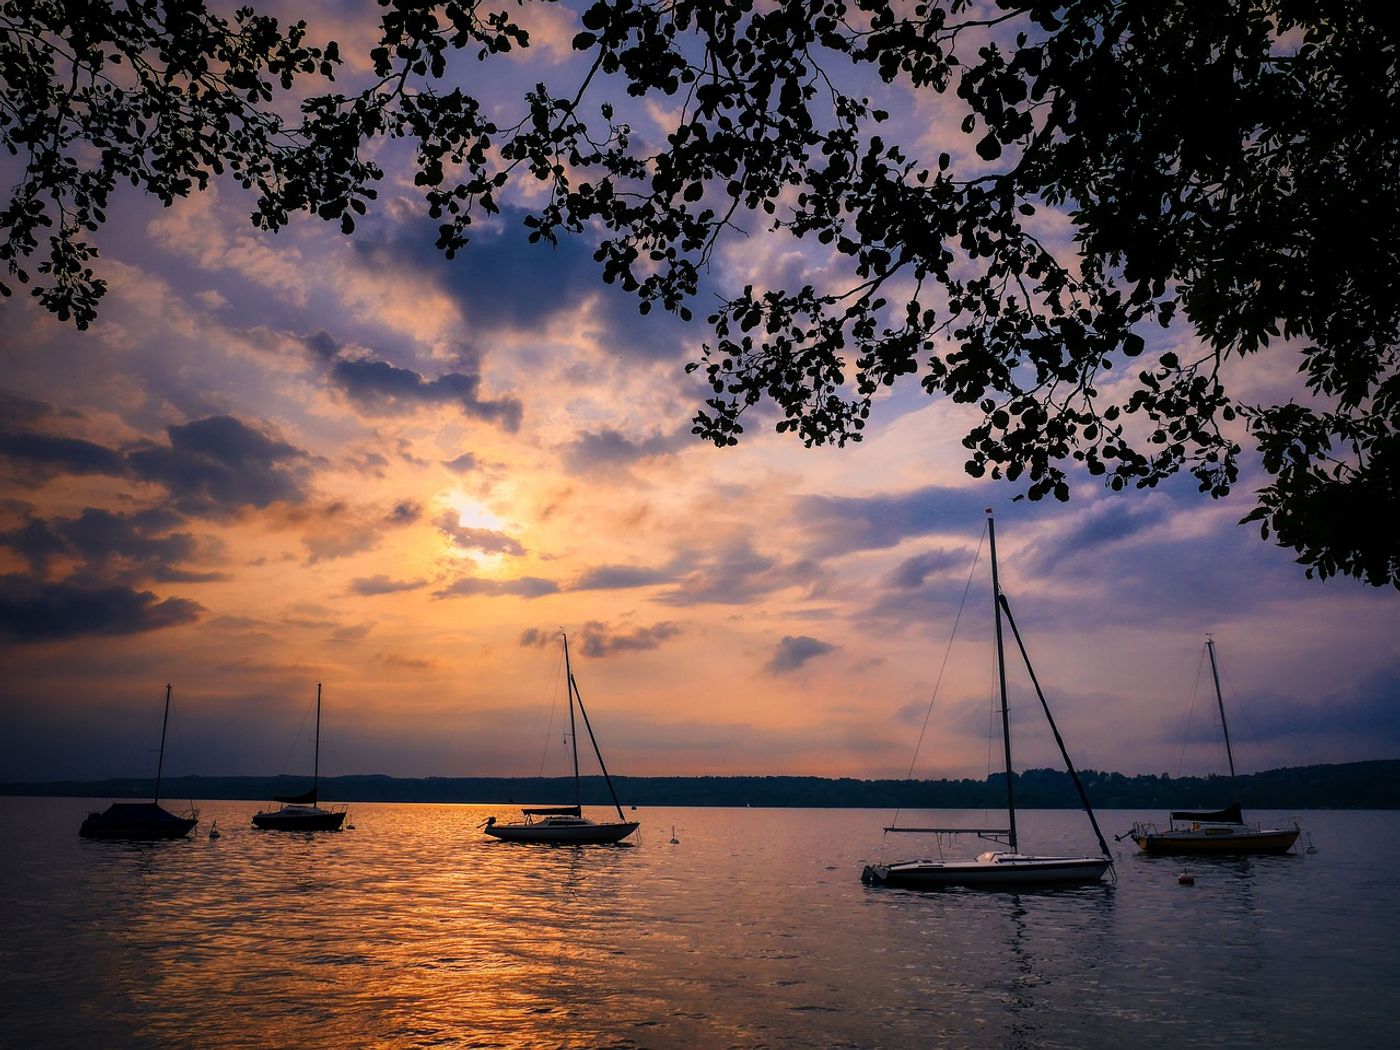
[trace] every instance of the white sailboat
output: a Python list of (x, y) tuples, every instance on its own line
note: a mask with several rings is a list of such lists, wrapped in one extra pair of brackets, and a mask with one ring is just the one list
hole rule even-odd
[(1153, 822), (1136, 821), (1129, 835), (1143, 852), (1151, 854), (1270, 854), (1285, 853), (1293, 847), (1301, 832), (1296, 820), (1291, 826), (1270, 828), (1245, 823), (1235, 787), (1236, 774), (1220, 684), (1213, 638), (1207, 636), (1206, 643), (1230, 772), (1232, 794), (1235, 800), (1224, 809), (1208, 811), (1171, 811), (1167, 828), (1161, 829)]
[[(976, 858), (961, 860), (921, 859), (865, 866), (861, 881), (871, 885), (924, 889), (952, 887), (1004, 888), (1069, 886), (1097, 882), (1111, 866), (1110, 852), (1095, 818), (1086, 793), (1064, 745), (1028, 657), (1006, 599), (999, 586), (994, 523), (990, 509), (987, 519), (996, 630), (996, 646), (1007, 798), (1007, 823), (1005, 828), (913, 827), (886, 827), (886, 832), (946, 835), (970, 834), (1002, 844), (1006, 849), (981, 852)], [(1054, 856), (1020, 853), (1017, 829), (1003, 639), (1003, 615), (1010, 626), (1035, 690), (1101, 847), (1102, 856)]]
[[(529, 844), (584, 845), (616, 844), (632, 834), (639, 827), (639, 822), (626, 820), (604, 762), (571, 670), (567, 637), (561, 630), (569, 704), (575, 803), (569, 806), (534, 807), (522, 809), (523, 821), (500, 823), (492, 816), (481, 826), (485, 834), (504, 841)], [(582, 809), (575, 714), (575, 703), (581, 715), (618, 816), (618, 821), (595, 821), (582, 815)]]

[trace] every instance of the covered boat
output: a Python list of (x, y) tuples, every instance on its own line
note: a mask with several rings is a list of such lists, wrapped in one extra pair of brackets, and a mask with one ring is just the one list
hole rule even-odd
[(177, 815), (159, 805), (164, 755), (172, 688), (167, 683), (157, 772), (153, 800), (149, 802), (116, 802), (103, 812), (91, 812), (80, 825), (79, 834), (86, 838), (137, 840), (167, 840), (186, 837), (198, 823), (198, 811), (191, 807), (182, 815)]

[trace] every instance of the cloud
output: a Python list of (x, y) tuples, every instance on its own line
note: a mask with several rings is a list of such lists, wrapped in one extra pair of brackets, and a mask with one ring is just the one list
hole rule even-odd
[(89, 507), (76, 518), (30, 519), (23, 526), (0, 535), (0, 546), (9, 547), (27, 560), (33, 573), (44, 575), (54, 557), (68, 557), (81, 562), (83, 575), (101, 577), (103, 582), (132, 582), (143, 579), (164, 582), (203, 582), (225, 578), (221, 572), (197, 573), (179, 566), (200, 556), (211, 545), (186, 532), (166, 532), (174, 517), (157, 509), (127, 516)]
[(340, 388), (357, 408), (373, 414), (399, 414), (411, 412), (421, 405), (446, 404), (460, 408), (467, 416), (498, 424), (512, 433), (519, 428), (522, 410), (520, 402), (512, 398), (486, 400), (479, 397), (480, 376), (451, 371), (431, 380), (411, 369), (401, 368), (380, 360), (343, 358), (335, 361), (330, 370), (331, 381)]
[(909, 538), (945, 531), (968, 532), (969, 523), (981, 519), (987, 496), (968, 489), (931, 486), (903, 494), (863, 497), (805, 496), (796, 501), (796, 514), (808, 536), (811, 551), (825, 556), (892, 547)]
[(443, 465), (454, 472), (463, 473), (471, 472), (477, 468), (477, 458), (472, 452), (465, 452), (451, 460), (443, 461)]
[(527, 628), (521, 635), (519, 641), (520, 646), (528, 648), (538, 648), (543, 647), (553, 640), (554, 636), (557, 632), (544, 631), (537, 628)]
[(676, 574), (673, 569), (622, 565), (602, 565), (587, 570), (571, 585), (570, 590), (605, 590), (638, 588), (673, 581)]
[(350, 591), (361, 596), (374, 596), (420, 589), (426, 585), (427, 581), (422, 579), (400, 581), (394, 580), (383, 574), (377, 574), (373, 576), (353, 579), (350, 584)]
[(527, 551), (517, 540), (505, 533), (495, 530), (468, 527), (461, 525), (458, 513), (448, 508), (440, 514), (436, 522), (438, 528), (458, 546), (466, 550), (478, 550), (488, 554), (504, 554), (521, 558)]
[(376, 659), (385, 666), (396, 670), (419, 671), (429, 671), (437, 669), (440, 665), (435, 661), (427, 658), (411, 657), (396, 653), (380, 652), (376, 654)]
[(0, 634), (24, 642), (44, 642), (94, 635), (128, 635), (195, 622), (204, 610), (198, 602), (180, 598), (158, 599), (153, 593), (125, 587), (84, 588), (65, 583), (45, 583), (17, 575), (0, 576)]
[(915, 590), (921, 588), (930, 575), (941, 573), (953, 568), (966, 568), (967, 552), (954, 549), (936, 549), (912, 556), (899, 563), (886, 579), (887, 586), (900, 590)]
[(682, 575), (674, 588), (658, 596), (656, 600), (669, 605), (722, 604), (744, 604), (771, 593), (792, 587), (815, 588), (821, 581), (820, 565), (809, 560), (787, 562), (759, 553), (744, 539), (714, 551), (698, 565)]
[(633, 440), (612, 427), (593, 432), (586, 432), (566, 447), (565, 463), (575, 474), (625, 467), (641, 459), (671, 453), (687, 440), (679, 435), (657, 435), (641, 440)]
[(245, 507), (264, 508), (275, 502), (299, 502), (305, 499), (310, 459), (307, 453), (289, 444), (271, 439), (230, 416), (217, 416), (168, 427), (169, 447), (150, 444), (126, 455), (132, 473), (140, 479), (165, 485), (183, 513), (200, 516), (225, 516)]
[(457, 303), (474, 331), (541, 331), (559, 318), (586, 318), (586, 323), (599, 329), (598, 340), (617, 356), (655, 360), (679, 359), (687, 355), (691, 330), (683, 321), (661, 309), (642, 316), (635, 296), (599, 280), (600, 264), (593, 259), (595, 244), (586, 236), (564, 235), (556, 245), (530, 243), (523, 223), (527, 210), (507, 205), (497, 220), (472, 226), (472, 245), (449, 261), (434, 247), (438, 233), (436, 223), (423, 218), (397, 224), (389, 237), (357, 236), (352, 245), (368, 268), (412, 269), (432, 280)]
[(35, 485), (58, 475), (92, 475), (119, 476), (125, 473), (126, 466), (118, 452), (87, 440), (26, 431), (0, 430), (0, 457), (7, 459), (15, 469), (15, 479), (25, 478)]
[(772, 674), (788, 673), (797, 670), (812, 659), (835, 651), (838, 646), (805, 635), (803, 636), (784, 636), (778, 644), (774, 653), (765, 666), (765, 670)]
[(1173, 509), (1171, 501), (1155, 493), (1132, 500), (1109, 496), (1077, 513), (1072, 512), (1057, 527), (1046, 531), (1045, 538), (1034, 543), (1023, 558), (1029, 572), (1038, 576), (1049, 576), (1070, 562), (1081, 564), (1097, 562), (1107, 549), (1139, 537), (1148, 530), (1167, 521)]
[(418, 521), (422, 516), (424, 509), (421, 503), (411, 500), (404, 500), (397, 503), (391, 510), (387, 518), (388, 522), (393, 525), (407, 525)]
[(554, 581), (533, 577), (524, 577), (508, 580), (500, 580), (472, 577), (462, 577), (446, 587), (434, 592), (434, 596), (440, 598), (476, 596), (513, 596), (531, 599), (555, 593), (560, 589)]
[(682, 628), (670, 621), (659, 622), (650, 627), (636, 627), (629, 629), (615, 629), (600, 621), (590, 621), (584, 625), (580, 632), (581, 645), (580, 650), (583, 654), (592, 657), (603, 657), (622, 652), (632, 652), (654, 650), (667, 640), (679, 634)]

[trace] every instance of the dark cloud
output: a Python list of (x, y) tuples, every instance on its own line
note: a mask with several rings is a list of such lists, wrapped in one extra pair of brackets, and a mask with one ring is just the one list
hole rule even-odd
[(675, 579), (675, 570), (668, 568), (656, 568), (622, 565), (603, 565), (586, 570), (569, 589), (576, 590), (597, 590), (630, 589), (670, 582)]
[(1073, 511), (1051, 527), (1037, 530), (1037, 540), (1027, 549), (1023, 563), (1029, 572), (1038, 576), (1050, 575), (1070, 563), (1081, 565), (1092, 563), (1108, 549), (1138, 536), (1150, 528), (1165, 523), (1173, 509), (1171, 500), (1154, 496), (1129, 500), (1109, 496), (1081, 510)]
[(796, 502), (796, 514), (808, 533), (811, 549), (824, 557), (857, 551), (893, 547), (908, 538), (948, 531), (968, 532), (982, 518), (987, 494), (967, 489), (931, 486), (905, 494), (859, 498), (820, 496), (804, 496)]
[(323, 329), (309, 336), (304, 337), (303, 341), (308, 350), (317, 358), (324, 361), (331, 361), (339, 355), (341, 347), (333, 337)]
[(462, 473), (467, 473), (477, 469), (477, 458), (472, 452), (465, 452), (451, 460), (443, 461), (443, 465), (455, 472)]
[[(1400, 666), (1380, 667), (1342, 689), (1305, 699), (1268, 692), (1256, 691), (1232, 698), (1226, 689), (1226, 705), (1237, 762), (1259, 745), (1336, 740), (1364, 746), (1378, 756), (1393, 754), (1400, 745)], [(1224, 756), (1223, 739), (1218, 716), (1214, 712), (1215, 696), (1208, 693), (1208, 699), (1199, 699), (1186, 740), (1216, 746)]]
[(437, 598), (480, 596), (513, 596), (531, 599), (555, 593), (560, 589), (554, 581), (533, 577), (524, 577), (508, 580), (498, 580), (473, 577), (464, 577), (434, 593)]
[(774, 653), (765, 666), (765, 670), (772, 674), (780, 674), (795, 671), (812, 659), (835, 651), (838, 647), (832, 644), (804, 635), (805, 636), (784, 636), (778, 644)]
[(423, 579), (398, 581), (381, 574), (373, 576), (353, 579), (350, 584), (351, 592), (361, 596), (374, 596), (419, 589), (425, 586), (427, 581)]
[(68, 583), (46, 583), (18, 575), (0, 576), (0, 634), (22, 642), (40, 642), (62, 640), (94, 635), (130, 635), (195, 622), (204, 608), (196, 602), (180, 598), (158, 599), (153, 593), (125, 587), (82, 588)]
[(81, 439), (25, 431), (3, 430), (0, 434), (0, 456), (11, 464), (16, 480), (24, 479), (36, 484), (59, 475), (90, 475), (119, 476), (125, 473), (125, 465), (119, 453), (101, 445)]
[(585, 433), (565, 448), (565, 462), (570, 470), (576, 473), (623, 468), (641, 459), (673, 452), (687, 440), (679, 435), (658, 435), (635, 441), (618, 430), (606, 427), (599, 431)]
[(605, 657), (616, 653), (655, 650), (665, 641), (681, 633), (679, 625), (669, 621), (660, 622), (650, 627), (636, 627), (628, 629), (615, 629), (600, 621), (589, 621), (580, 631), (581, 651), (584, 655), (592, 657)]
[(671, 605), (716, 604), (744, 604), (780, 590), (793, 587), (817, 588), (822, 581), (820, 566), (811, 560), (785, 561), (757, 552), (744, 540), (714, 551), (688, 571), (682, 571), (674, 588), (659, 595), (656, 600)]
[(913, 590), (923, 587), (928, 577), (955, 568), (966, 568), (969, 559), (966, 552), (954, 549), (935, 549), (905, 559), (892, 571), (886, 581), (888, 586), (900, 590)]
[(522, 410), (520, 402), (512, 398), (485, 400), (479, 397), (480, 376), (451, 371), (431, 380), (414, 370), (395, 366), (384, 361), (365, 359), (339, 359), (331, 368), (330, 377), (355, 405), (363, 411), (380, 414), (397, 414), (411, 412), (422, 405), (447, 404), (459, 407), (467, 416), (498, 424), (512, 432), (519, 428)]
[(549, 643), (557, 632), (549, 632), (534, 628), (528, 628), (522, 634), (519, 641), (520, 646), (528, 648), (538, 648), (543, 647)]
[(77, 518), (31, 519), (22, 527), (0, 535), (0, 546), (8, 547), (25, 557), (34, 573), (42, 576), (55, 557), (68, 557), (81, 562), (81, 575), (102, 578), (103, 582), (131, 582), (148, 579), (163, 582), (201, 582), (225, 578), (220, 572), (199, 573), (183, 568), (181, 564), (199, 558), (208, 546), (187, 532), (166, 532), (173, 517), (159, 510), (125, 516), (89, 506)]
[(305, 499), (310, 467), (309, 454), (287, 443), (271, 439), (234, 418), (222, 415), (168, 427), (169, 446), (148, 445), (126, 455), (131, 471), (137, 478), (165, 485), (183, 513), (200, 516), (223, 516), (247, 507), (264, 508), (275, 502), (297, 503)]
[(398, 503), (393, 507), (388, 516), (389, 523), (395, 525), (407, 525), (418, 521), (422, 516), (424, 508), (421, 503), (411, 500), (405, 500)]
[[(487, 332), (504, 328), (542, 330), (560, 317), (573, 319), (585, 314), (602, 329), (602, 342), (616, 355), (633, 358), (662, 359), (688, 357), (687, 340), (695, 337), (690, 327), (662, 309), (641, 315), (636, 297), (600, 280), (600, 264), (593, 259), (594, 242), (582, 236), (563, 236), (557, 245), (530, 244), (523, 223), (526, 210), (507, 206), (498, 221), (473, 227), (473, 239), (468, 248), (449, 261), (435, 247), (437, 224), (425, 219), (398, 224), (389, 238), (357, 237), (353, 245), (370, 268), (413, 269), (432, 279), (458, 302), (474, 330)], [(702, 299), (710, 293), (703, 287), (699, 294)]]
[(438, 528), (458, 546), (467, 550), (478, 550), (488, 554), (501, 553), (521, 558), (526, 552), (525, 548), (517, 540), (505, 533), (494, 530), (473, 528), (460, 525), (458, 513), (449, 509), (442, 512), (436, 522)]

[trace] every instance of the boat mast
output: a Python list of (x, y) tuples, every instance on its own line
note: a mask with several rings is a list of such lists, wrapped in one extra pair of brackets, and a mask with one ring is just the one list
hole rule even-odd
[(1002, 720), (1008, 812), (1009, 848), (1012, 853), (1017, 852), (1017, 842), (1009, 717), (1003, 639), (1001, 596), (996, 552), (994, 522), (991, 509), (987, 508), (987, 520), (995, 618), (995, 633)]
[(561, 629), (566, 667), (566, 679), (569, 697), (570, 733), (570, 739), (572, 747), (573, 771), (575, 783), (576, 807), (581, 808), (581, 789), (579, 772), (574, 704), (576, 685), (572, 674), (566, 633)]
[(317, 804), (318, 796), (319, 774), (319, 730), (321, 710), (321, 683), (317, 682), (316, 725), (314, 747), (313, 772), (313, 805)]
[(1213, 637), (1208, 634), (1206, 644), (1209, 655), (1218, 707), (1220, 715), (1231, 779), (1232, 800), (1237, 802), (1236, 773), (1228, 731), (1217, 667), (1214, 646)]
[(596, 737), (591, 728), (591, 723), (576, 684), (570, 674), (570, 681), (591, 742), (607, 787), (612, 798), (620, 821), (626, 821), (621, 805), (602, 756)]
[(168, 718), (171, 696), (171, 685), (167, 683), (161, 741), (158, 762), (158, 768), (153, 803), (158, 805), (163, 768), (163, 756), (166, 739), (166, 734), (168, 723)]

